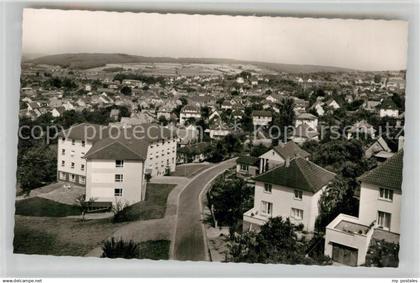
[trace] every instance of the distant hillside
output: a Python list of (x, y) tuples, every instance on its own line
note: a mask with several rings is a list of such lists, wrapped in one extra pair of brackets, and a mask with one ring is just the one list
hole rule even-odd
[(100, 53), (77, 53), (73, 54), (61, 54), (45, 56), (31, 60), (25, 60), (25, 62), (37, 64), (57, 65), (78, 69), (85, 69), (99, 67), (109, 64), (124, 63), (184, 63), (213, 64), (250, 64), (270, 69), (279, 72), (300, 73), (323, 72), (347, 72), (356, 71), (350, 69), (327, 66), (305, 65), (286, 64), (251, 61), (244, 61), (232, 59), (212, 58), (182, 58), (160, 57), (150, 57), (112, 53), (108, 54)]

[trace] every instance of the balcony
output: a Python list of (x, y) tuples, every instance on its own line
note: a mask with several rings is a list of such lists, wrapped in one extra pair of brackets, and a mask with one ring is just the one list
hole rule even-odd
[(268, 220), (270, 216), (262, 214), (255, 208), (253, 208), (244, 213), (243, 217), (243, 221), (246, 222), (260, 226), (264, 225)]

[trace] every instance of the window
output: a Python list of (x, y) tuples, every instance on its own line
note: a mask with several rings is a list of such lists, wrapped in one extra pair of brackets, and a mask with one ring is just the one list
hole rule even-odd
[(123, 174), (115, 174), (115, 182), (123, 182)]
[(299, 190), (294, 190), (294, 199), (301, 200), (302, 200), (303, 192)]
[(291, 214), (292, 218), (296, 219), (297, 220), (302, 220), (303, 218), (303, 210), (294, 208), (292, 208), (292, 212)]
[(85, 141), (83, 140), (81, 141), (82, 147), (85, 147)]
[(389, 189), (380, 188), (380, 197), (378, 198), (385, 200), (392, 201), (393, 199), (393, 190)]
[(261, 207), (261, 213), (264, 215), (268, 216), (272, 216), (273, 204), (269, 202), (263, 201), (262, 200)]
[(85, 165), (83, 164), (81, 164), (81, 171), (84, 171), (85, 167)]
[(378, 211), (378, 214), (377, 225), (381, 228), (385, 230), (390, 230), (391, 216), (391, 214), (386, 212)]
[(66, 173), (62, 172), (60, 172), (60, 179), (65, 180), (66, 180)]
[(264, 192), (269, 193), (273, 192), (272, 191), (272, 185), (270, 184), (264, 184)]
[(65, 141), (65, 137), (63, 137), (60, 139), (64, 142)]
[(115, 165), (117, 168), (121, 168), (124, 167), (124, 160), (117, 160), (115, 161)]
[(71, 164), (71, 169), (74, 169), (75, 167), (75, 163), (73, 161)]
[(79, 176), (79, 183), (81, 184), (85, 184), (85, 177), (81, 176)]
[(83, 158), (85, 154), (85, 152), (81, 152), (81, 157)]
[(114, 191), (114, 196), (120, 196), (118, 197), (122, 196), (123, 189), (121, 188), (115, 188)]
[(71, 156), (73, 157), (75, 153), (75, 151), (73, 150), (71, 150)]
[(74, 183), (75, 179), (75, 174), (71, 174), (71, 181), (73, 181)]
[(75, 145), (75, 141), (76, 140), (72, 139), (72, 145)]
[(64, 167), (65, 165), (65, 161), (63, 161), (65, 160), (61, 161), (61, 166)]
[(61, 151), (62, 155), (65, 155), (65, 149), (62, 149), (62, 153)]

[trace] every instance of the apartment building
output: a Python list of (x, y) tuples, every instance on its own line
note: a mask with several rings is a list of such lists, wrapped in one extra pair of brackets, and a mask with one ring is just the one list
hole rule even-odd
[(375, 245), (376, 241), (384, 240), (387, 242), (399, 243), (400, 223), (401, 195), (403, 155), (403, 150), (400, 151), (383, 163), (374, 169), (366, 173), (359, 178), (361, 182), (359, 212), (358, 217), (351, 216), (344, 214), (339, 215), (326, 227), (325, 244), (324, 254), (331, 257), (333, 261), (352, 266), (359, 266), (365, 263), (367, 254), (370, 246)]
[(254, 178), (255, 184), (254, 207), (243, 214), (243, 231), (254, 230), (258, 231), (270, 218), (278, 217), (289, 218), (291, 222), (297, 225), (302, 224), (305, 231), (312, 232), (314, 229), (315, 221), (319, 214), (318, 203), (321, 195), (327, 184), (334, 178), (335, 174), (299, 156), (292, 160), (287, 159), (284, 165), (276, 167)]

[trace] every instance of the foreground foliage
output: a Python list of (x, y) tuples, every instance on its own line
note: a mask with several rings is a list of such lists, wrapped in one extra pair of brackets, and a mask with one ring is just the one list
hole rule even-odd
[(298, 237), (298, 233), (299, 228), (290, 222), (289, 218), (276, 217), (269, 220), (266, 224), (262, 226), (260, 233), (251, 231), (240, 234), (235, 233), (228, 241), (228, 261), (254, 263), (272, 263), (295, 264), (330, 264), (331, 262), (328, 257), (319, 256), (315, 258), (311, 258), (307, 257), (306, 252), (310, 243), (306, 241), (303, 237)]

